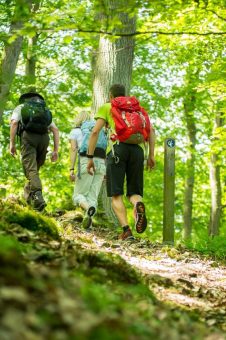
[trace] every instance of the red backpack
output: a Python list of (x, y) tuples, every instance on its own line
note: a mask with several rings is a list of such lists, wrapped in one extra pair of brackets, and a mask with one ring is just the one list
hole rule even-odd
[(118, 140), (125, 143), (132, 144), (139, 144), (144, 142), (148, 140), (149, 135), (151, 126), (148, 114), (140, 105), (138, 100), (134, 97), (115, 97), (111, 102), (111, 112), (115, 125), (115, 134), (111, 135), (111, 140), (115, 141)]

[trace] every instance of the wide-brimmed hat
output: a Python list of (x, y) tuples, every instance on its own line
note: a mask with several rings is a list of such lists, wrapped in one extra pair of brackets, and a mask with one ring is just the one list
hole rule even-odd
[(20, 104), (24, 103), (25, 100), (33, 97), (38, 97), (43, 100), (44, 100), (43, 95), (42, 97), (39, 93), (31, 92), (27, 92), (29, 93), (25, 93), (20, 96), (19, 101)]

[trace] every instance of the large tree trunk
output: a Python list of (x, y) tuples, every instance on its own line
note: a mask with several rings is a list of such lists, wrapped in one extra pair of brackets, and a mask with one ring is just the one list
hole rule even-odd
[[(210, 176), (211, 198), (211, 210), (210, 214), (209, 233), (210, 236), (214, 236), (219, 235), (220, 224), (222, 205), (221, 206), (222, 194), (221, 188), (220, 171), (220, 166), (218, 160), (218, 155), (214, 150), (211, 155), (210, 166)], [(220, 112), (216, 114), (215, 122), (213, 130), (213, 135), (215, 134), (216, 130), (217, 129), (222, 126), (222, 121)]]
[(190, 94), (184, 101), (184, 110), (186, 123), (188, 134), (189, 141), (189, 145), (187, 153), (186, 172), (185, 186), (184, 199), (184, 210), (183, 214), (184, 228), (184, 238), (188, 240), (191, 236), (192, 230), (192, 214), (193, 200), (193, 196), (195, 177), (195, 156), (196, 134), (196, 128), (194, 114), (193, 110), (195, 101), (195, 94)]
[[(0, 121), (1, 121), (4, 109), (7, 102), (10, 90), (11, 85), (13, 80), (22, 45), (23, 37), (18, 34), (16, 38), (12, 43), (5, 46), (5, 49), (0, 67)], [(32, 4), (32, 0), (17, 0), (15, 4), (15, 12), (10, 27), (9, 36), (11, 36), (18, 33), (16, 32), (22, 28), (25, 17), (27, 17), (30, 10)]]
[[(9, 95), (10, 89), (14, 76), (19, 56), (21, 49), (23, 38), (22, 36), (18, 36), (14, 42), (9, 45), (8, 44), (5, 48), (4, 56), (0, 67), (0, 121), (2, 118), (3, 112)], [(13, 34), (14, 31), (21, 28), (22, 26), (22, 22), (17, 22), (19, 23), (12, 24), (10, 30), (10, 34)]]
[[(133, 37), (121, 37), (114, 40), (110, 40), (104, 36), (101, 36), (99, 40), (99, 47), (94, 57), (93, 72), (94, 70), (93, 87), (93, 112), (95, 113), (101, 105), (109, 100), (109, 89), (112, 84), (117, 83), (123, 84), (126, 88), (127, 95), (129, 94), (132, 74), (132, 68), (134, 52), (134, 41)], [(121, 6), (121, 2), (117, 0), (105, 0), (104, 2), (110, 13), (108, 19), (112, 19), (111, 13), (119, 13), (118, 16), (122, 24), (122, 28), (116, 28), (114, 32), (118, 34), (129, 33), (135, 32), (136, 26), (136, 20), (134, 16), (132, 18), (127, 14), (120, 12)], [(106, 22), (106, 14), (104, 17), (104, 22)]]
[[(123, 84), (126, 88), (126, 93), (129, 94), (132, 74), (132, 68), (134, 52), (134, 41), (133, 37), (121, 37), (114, 40), (110, 40), (104, 36), (101, 36), (99, 40), (99, 47), (95, 54), (93, 62), (93, 71), (94, 75), (93, 82), (93, 113), (96, 113), (99, 107), (103, 104), (109, 101), (109, 89), (112, 84), (117, 83)], [(136, 20), (134, 16), (130, 17), (128, 13), (123, 13), (122, 7), (122, 2), (119, 0), (104, 0), (103, 2), (108, 10), (109, 15), (107, 19), (102, 13), (102, 18), (105, 23), (112, 19), (112, 14), (118, 13), (118, 17), (122, 23), (122, 28), (114, 30), (115, 33), (133, 33), (136, 29)], [(111, 199), (106, 197), (106, 184), (104, 181), (99, 197), (99, 205), (105, 212), (107, 219), (115, 225), (119, 224), (111, 206)]]

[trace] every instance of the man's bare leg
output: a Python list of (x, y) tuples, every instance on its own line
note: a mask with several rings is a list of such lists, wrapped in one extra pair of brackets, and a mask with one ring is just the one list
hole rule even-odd
[(123, 201), (123, 197), (120, 195), (116, 196), (113, 196), (112, 199), (112, 207), (118, 219), (120, 224), (122, 227), (128, 225), (127, 213), (126, 208)]
[(142, 196), (138, 195), (136, 195), (136, 194), (131, 196), (130, 195), (129, 200), (133, 205), (135, 208), (136, 203), (139, 202), (143, 201), (143, 200)]
[(120, 195), (116, 196), (113, 196), (112, 199), (112, 207), (121, 225), (123, 231), (119, 238), (124, 241), (127, 240), (133, 240), (134, 238), (131, 230), (128, 224), (127, 213), (126, 208), (123, 201), (123, 197)]

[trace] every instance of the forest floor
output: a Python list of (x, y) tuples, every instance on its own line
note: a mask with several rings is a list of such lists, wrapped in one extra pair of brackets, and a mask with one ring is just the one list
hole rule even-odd
[[(74, 212), (68, 214), (61, 218), (64, 225), (66, 224), (64, 235), (65, 239), (76, 239), (84, 247), (93, 251), (100, 252), (105, 252), (119, 255), (121, 257), (141, 274), (158, 300), (175, 307), (177, 306), (188, 310), (199, 311), (201, 318), (208, 326), (217, 325), (221, 327), (225, 332), (225, 340), (226, 338), (226, 270), (225, 263), (220, 263), (217, 260), (194, 251), (190, 251), (184, 247), (175, 248), (171, 246), (153, 243), (147, 240), (140, 238), (130, 241), (122, 241), (118, 239), (118, 235), (117, 230), (95, 226), (88, 232), (80, 228), (78, 222), (76, 229), (72, 221)], [(68, 227), (71, 232), (67, 235)]]
[(148, 339), (173, 340), (222, 340), (226, 339), (226, 268), (224, 263), (210, 257), (205, 257), (198, 252), (190, 251), (182, 247), (176, 248), (154, 243), (141, 238), (126, 242), (118, 241), (117, 229), (104, 227), (104, 223), (96, 223), (90, 233), (81, 228), (81, 216), (74, 211), (65, 213), (52, 219), (14, 205), (8, 205), (0, 202), (2, 213), (0, 217), (0, 258), (1, 264), (0, 287), (0, 340), (7, 340), (79, 339), (108, 340), (144, 340)]

